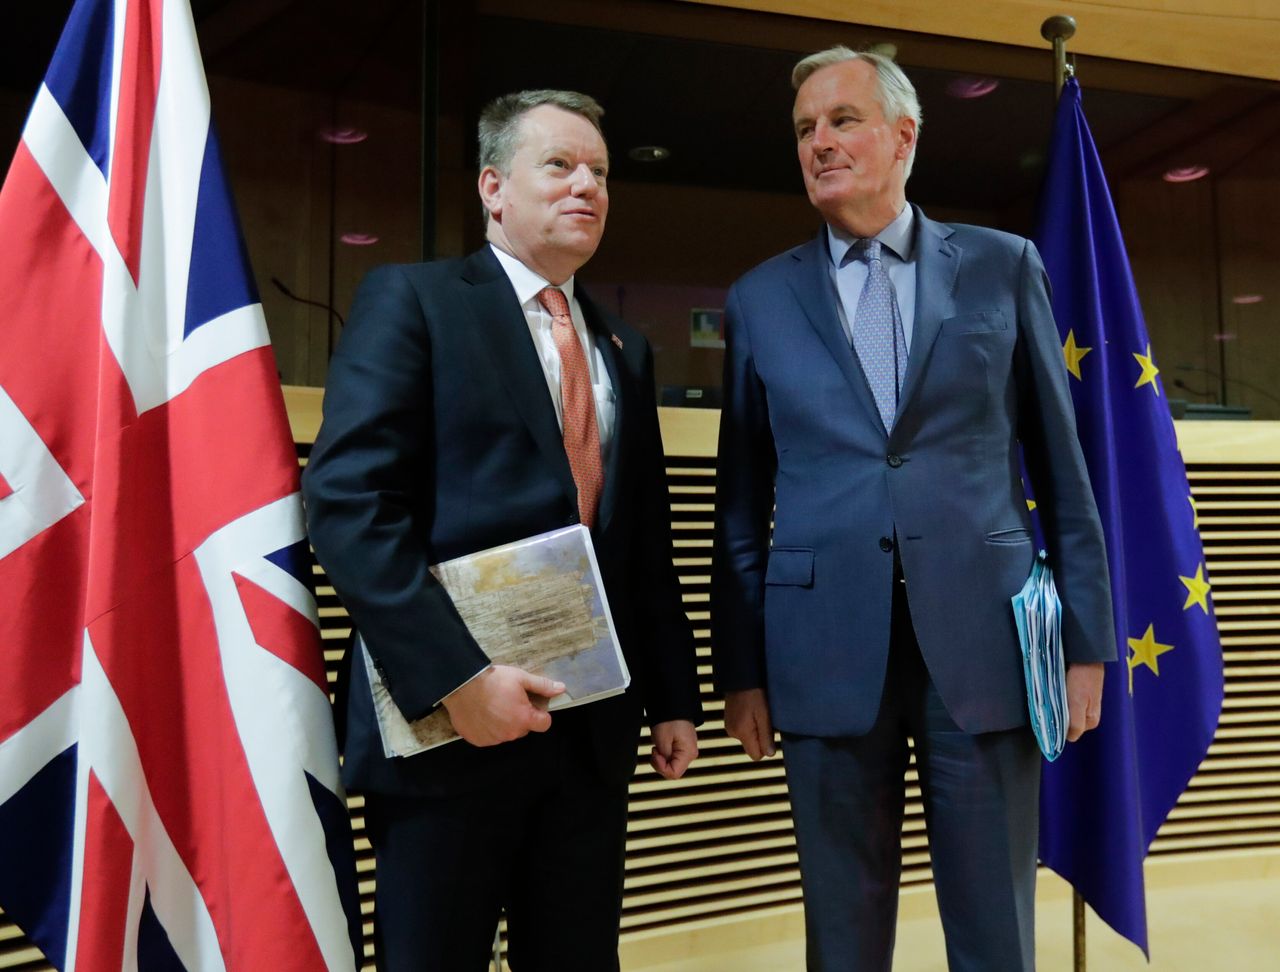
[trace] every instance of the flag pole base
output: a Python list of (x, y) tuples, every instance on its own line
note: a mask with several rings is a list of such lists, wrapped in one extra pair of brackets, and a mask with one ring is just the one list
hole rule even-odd
[(1073, 972), (1086, 972), (1085, 902), (1079, 891), (1073, 890), (1072, 900), (1073, 908)]

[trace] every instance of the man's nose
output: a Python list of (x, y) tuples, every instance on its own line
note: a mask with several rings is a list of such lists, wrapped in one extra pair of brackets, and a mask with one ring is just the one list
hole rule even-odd
[(595, 174), (589, 166), (584, 163), (577, 166), (573, 174), (572, 183), (574, 194), (584, 196), (593, 196), (599, 188)]
[(831, 150), (834, 146), (831, 129), (825, 122), (819, 121), (814, 128), (811, 144), (814, 152), (820, 154)]

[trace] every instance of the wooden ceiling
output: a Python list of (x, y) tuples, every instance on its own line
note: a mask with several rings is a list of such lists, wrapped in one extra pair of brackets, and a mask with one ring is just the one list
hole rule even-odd
[[(455, 0), (437, 8), (441, 108), (458, 132), (471, 132), (480, 106), (493, 95), (523, 87), (570, 87), (590, 92), (603, 101), (616, 176), (629, 180), (776, 192), (801, 192), (789, 124), (789, 71), (799, 54), (834, 43), (893, 45), (920, 92), (925, 120), (911, 196), (926, 205), (957, 210), (1025, 214), (1037, 187), (1053, 114), (1050, 51), (662, 0), (553, 0), (535, 5), (513, 0)], [(321, 92), (344, 101), (369, 100), (417, 111), (421, 103), (424, 28), (422, 0), (195, 0), (193, 6), (208, 73)], [(1280, 84), (1092, 57), (1077, 59), (1090, 126), (1114, 175), (1157, 174), (1168, 166), (1201, 161), (1220, 170), (1246, 157), (1252, 147), (1280, 134)], [(0, 86), (29, 95), (39, 83), (71, 0), (12, 5), (11, 28), (0, 41)], [(1000, 85), (987, 97), (965, 101), (947, 94), (947, 85), (964, 76), (993, 77)], [(639, 145), (663, 145), (672, 153), (664, 163), (634, 163), (625, 152)], [(469, 156), (470, 139), (459, 138), (452, 150)]]

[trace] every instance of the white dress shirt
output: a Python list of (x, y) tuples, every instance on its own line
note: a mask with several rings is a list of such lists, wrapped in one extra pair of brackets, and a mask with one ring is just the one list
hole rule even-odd
[[(913, 334), (916, 281), (916, 265), (913, 252), (913, 210), (907, 203), (896, 218), (874, 238), (882, 243), (881, 258), (894, 289), (909, 355)], [(828, 224), (827, 229), (832, 278), (839, 296), (837, 304), (841, 323), (848, 341), (852, 345), (851, 323), (855, 316), (857, 305), (868, 275), (868, 264), (851, 256), (849, 251), (859, 240)]]
[[(563, 431), (563, 410), (560, 382), (560, 360), (552, 332), (553, 319), (536, 297), (543, 288), (553, 285), (512, 256), (490, 243), (492, 250), (512, 284), (525, 316), (545, 377), (560, 427)], [(608, 371), (601, 352), (595, 345), (579, 304), (574, 295), (574, 277), (558, 286), (566, 297), (575, 331), (584, 350), (589, 369), (595, 401), (597, 424), (603, 462), (608, 463), (612, 441), (615, 411), (615, 397)]]

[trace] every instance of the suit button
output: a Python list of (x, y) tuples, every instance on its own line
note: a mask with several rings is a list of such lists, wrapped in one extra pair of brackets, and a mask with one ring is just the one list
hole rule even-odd
[(903, 465), (903, 460), (898, 454), (889, 454), (886, 461), (891, 468), (898, 468)]
[(879, 546), (881, 550), (887, 553), (892, 551), (894, 548), (894, 544), (892, 539), (886, 536), (884, 536), (879, 539)]

